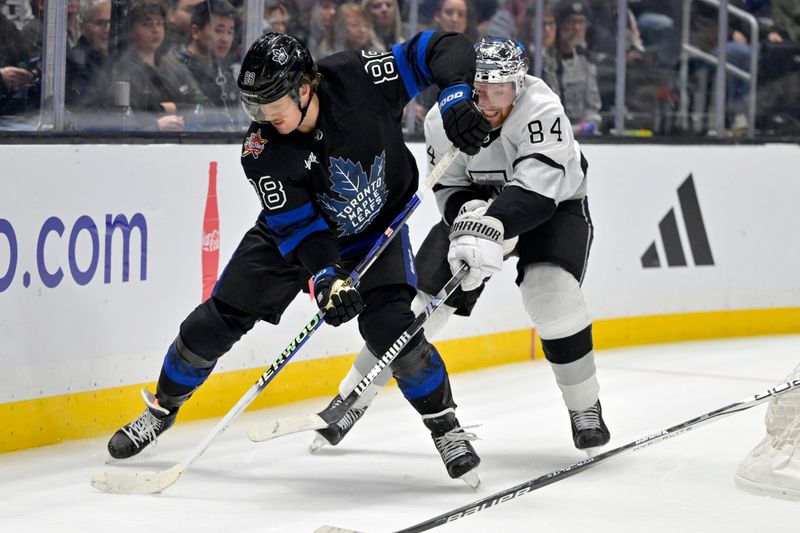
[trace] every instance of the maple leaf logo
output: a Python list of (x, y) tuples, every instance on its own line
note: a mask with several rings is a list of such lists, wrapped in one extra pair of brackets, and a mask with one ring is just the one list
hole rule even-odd
[(359, 161), (355, 163), (348, 159), (331, 157), (329, 166), (331, 195), (319, 193), (318, 201), (331, 220), (336, 222), (339, 236), (351, 235), (363, 231), (376, 216), (385, 203), (388, 193), (385, 183), (385, 151), (375, 158), (368, 178)]

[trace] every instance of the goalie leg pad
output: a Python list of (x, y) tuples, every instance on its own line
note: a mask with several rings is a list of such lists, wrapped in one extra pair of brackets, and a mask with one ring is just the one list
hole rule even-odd
[(548, 263), (539, 263), (526, 267), (520, 289), (524, 306), (542, 339), (560, 339), (576, 334), (591, 324), (591, 319), (578, 280), (564, 269), (556, 265)]

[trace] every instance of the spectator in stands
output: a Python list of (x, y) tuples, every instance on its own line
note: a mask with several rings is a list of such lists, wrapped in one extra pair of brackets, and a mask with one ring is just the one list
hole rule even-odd
[(278, 1), (276, 2), (269, 2), (265, 3), (266, 18), (265, 21), (265, 31), (273, 31), (281, 33), (288, 34), (291, 20), (291, 14), (287, 5), (283, 2)]
[[(187, 68), (177, 62), (165, 64), (158, 59), (156, 53), (163, 43), (165, 35), (166, 6), (159, 0), (133, 0), (127, 16), (130, 27), (127, 49), (111, 67), (110, 82), (127, 81), (130, 86), (130, 106), (135, 115), (137, 128), (165, 131), (181, 131), (185, 129), (184, 115), (189, 115), (199, 102), (208, 103)], [(113, 106), (113, 94), (106, 94), (106, 103)], [(111, 90), (112, 84), (106, 86)]]
[[(556, 94), (560, 96), (560, 89), (558, 77), (558, 56), (556, 46), (557, 24), (552, 7), (549, 3), (545, 3), (542, 16), (542, 65), (541, 78)], [(534, 69), (536, 21), (535, 4), (527, 12), (520, 41), (527, 46), (527, 53), (530, 60), (529, 73), (535, 75)]]
[(307, 31), (299, 25), (299, 19), (297, 7), (293, 0), (268, 0), (265, 4), (266, 17), (265, 22), (265, 31), (274, 31), (294, 36), (301, 40), (306, 41), (308, 37)]
[(772, 11), (772, 18), (776, 26), (786, 32), (788, 40), (798, 42), (800, 42), (800, 0), (770, 0)]
[[(39, 70), (28, 66), (28, 61), (32, 55), (27, 43), (15, 25), (0, 13), (0, 116), (20, 115), (30, 110), (38, 109), (38, 102), (34, 100), (38, 95), (38, 79), (40, 75)], [(0, 129), (10, 126), (0, 119)]]
[[(797, 6), (797, 13), (800, 14), (800, 0), (773, 0), (769, 3), (763, 0), (730, 0), (730, 4), (753, 14), (760, 21), (761, 59), (762, 67), (759, 72), (759, 105), (765, 115), (762, 120), (765, 124), (773, 121), (773, 114), (779, 113), (788, 95), (783, 86), (783, 75), (790, 71), (792, 60), (787, 61), (774, 46), (789, 38), (790, 32), (777, 25), (772, 17), (774, 13), (780, 13), (782, 8), (793, 3)], [(695, 124), (696, 133), (704, 133), (713, 123), (711, 108), (716, 66), (697, 60), (692, 61), (694, 109), (705, 113), (708, 120)], [(694, 5), (691, 15), (690, 42), (708, 53), (716, 54), (718, 49), (717, 7), (698, 4)], [(726, 79), (726, 126), (735, 132), (746, 130), (749, 124), (746, 114), (750, 83), (728, 72)], [(726, 43), (726, 61), (744, 71), (749, 72), (752, 53), (750, 26), (736, 17), (729, 17), (728, 32)], [(773, 103), (767, 105), (772, 112), (766, 112), (765, 105), (768, 101)]]
[(585, 43), (586, 29), (590, 21), (590, 11), (584, 1), (575, 0), (563, 0), (555, 6), (558, 37), (559, 81), (561, 100), (576, 136), (596, 135), (600, 133), (599, 129), (601, 122), (601, 101), (597, 83), (597, 74), (595, 65), (590, 61), (582, 44)]
[[(502, 36), (514, 39), (518, 39), (522, 33), (526, 14), (526, 0), (501, 0), (497, 5), (493, 7), (494, 10), (489, 19), (478, 27), (480, 36)], [(535, 9), (535, 5), (531, 5), (531, 9)]]
[(340, 6), (337, 11), (334, 42), (335, 42), (335, 51), (349, 50), (370, 51), (384, 51), (376, 35), (364, 9), (358, 4), (347, 3)]
[(186, 45), (189, 41), (191, 37), (191, 19), (194, 7), (205, 0), (166, 0), (167, 4), (167, 14), (165, 18), (165, 28), (166, 32), (163, 44), (158, 52), (160, 56), (165, 55), (170, 49), (176, 45)]
[(13, 23), (17, 30), (21, 30), (27, 22), (34, 18), (29, 0), (0, 0), (0, 15), (4, 16), (8, 21)]
[[(35, 17), (31, 20), (23, 27), (22, 32), (23, 38), (27, 41), (28, 45), (35, 55), (40, 55), (43, 35), (43, 24), (45, 4), (45, 0), (31, 0), (31, 7)], [(70, 48), (76, 45), (79, 36), (78, 19), (78, 13), (80, 4), (80, 0), (67, 0), (67, 47)]]
[[(433, 16), (433, 29), (450, 32), (464, 33), (473, 41), (477, 40), (477, 31), (473, 23), (472, 6), (467, 0), (439, 0), (438, 6)], [(413, 99), (410, 105), (414, 113), (414, 131), (409, 133), (422, 135), (425, 118), (428, 112), (437, 102), (439, 91), (436, 86), (429, 86)]]
[[(239, 93), (236, 83), (236, 76), (233, 67), (227, 60), (233, 41), (235, 26), (235, 9), (225, 0), (205, 0), (194, 8), (192, 16), (191, 39), (188, 45), (179, 45), (170, 50), (163, 59), (162, 64), (176, 70), (183, 66), (189, 70), (211, 108), (205, 111), (204, 123), (194, 125), (196, 129), (228, 130), (233, 131), (243, 123), (239, 113)], [(201, 119), (195, 116), (196, 121)]]
[(407, 39), (403, 32), (397, 0), (362, 0), (361, 5), (364, 9), (373, 26), (375, 33), (384, 50), (390, 50), (393, 45)]
[(475, 28), (474, 19), (471, 9), (471, 5), (465, 0), (440, 0), (438, 7), (433, 16), (433, 25), (435, 29), (452, 32), (463, 33), (473, 41), (477, 40), (478, 34)]
[(681, 16), (682, 6), (681, 2), (665, 2), (661, 0), (642, 0), (631, 4), (631, 10), (634, 14), (641, 36), (642, 44), (646, 50), (652, 53), (655, 64), (664, 68), (677, 69), (680, 47)]
[(81, 35), (78, 40), (75, 47), (69, 50), (66, 61), (66, 82), (65, 101), (68, 106), (83, 107), (97, 103), (100, 91), (98, 85), (98, 79), (101, 75), (108, 55), (109, 35), (111, 20), (111, 5), (110, 0), (83, 0), (79, 13), (79, 19)]
[(318, 60), (334, 52), (335, 45), (334, 41), (337, 6), (337, 0), (317, 0), (312, 10), (311, 14), (309, 34), (309, 49), (313, 56)]

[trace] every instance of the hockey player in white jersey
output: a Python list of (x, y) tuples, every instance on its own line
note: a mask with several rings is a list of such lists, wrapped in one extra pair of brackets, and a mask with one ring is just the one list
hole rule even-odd
[[(427, 337), (434, 337), (452, 314), (469, 315), (489, 276), (501, 270), (504, 259), (512, 253), (518, 257), (516, 281), (526, 309), (541, 338), (545, 356), (550, 363), (571, 420), (574, 446), (589, 453), (608, 442), (611, 436), (603, 420), (594, 357), (591, 320), (581, 289), (593, 236), (586, 194), (587, 162), (573, 136), (572, 128), (558, 97), (539, 79), (526, 74), (527, 60), (522, 45), (508, 38), (486, 37), (476, 44), (477, 68), (475, 83), (479, 108), (492, 127), (480, 151), (472, 156), (460, 153), (434, 189), (443, 220), (433, 227), (417, 253), (418, 291), (414, 307), (416, 313), (426, 305), (464, 261), (470, 268), (459, 290), (424, 324)], [(384, 371), (339, 422), (320, 430), (311, 446), (312, 451), (326, 444), (336, 445), (361, 417), (381, 386), (390, 380), (391, 373)], [(449, 147), (438, 109), (432, 109), (426, 117), (425, 135), (430, 165), (434, 165)], [(347, 396), (376, 362), (365, 346), (340, 386), (340, 393), (331, 404)]]

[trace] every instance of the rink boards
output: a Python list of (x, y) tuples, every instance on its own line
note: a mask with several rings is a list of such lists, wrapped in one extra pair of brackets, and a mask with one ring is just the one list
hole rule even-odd
[[(219, 252), (219, 272), (259, 212), (257, 197), (241, 173), (239, 146), (157, 145), (100, 146), (82, 145), (4, 146), (0, 146), (2, 193), (0, 197), (0, 360), (6, 370), (0, 377), (0, 452), (102, 434), (135, 416), (142, 407), (136, 390), (156, 379), (166, 346), (174, 339), (180, 321), (202, 300), (203, 272), (209, 273), (209, 252)], [(591, 145), (583, 147), (589, 162), (590, 211), (596, 231), (584, 288), (593, 316), (596, 348), (719, 337), (800, 332), (800, 252), (794, 203), (800, 195), (800, 147), (793, 145), (704, 146), (631, 145)], [(471, 320), (453, 319), (437, 340), (451, 372), (540, 357), (542, 352), (514, 285), (515, 269), (510, 265), (490, 283)], [(305, 325), (316, 310), (309, 298), (298, 296), (277, 328), (261, 323), (221, 360), (213, 376), (182, 413), (182, 420), (223, 415)], [(333, 393), (361, 344), (354, 323), (337, 329), (323, 326), (254, 403), (257, 408)], [(432, 195), (427, 195), (411, 220), (413, 244), (418, 245), (438, 215)], [(216, 162), (216, 194), (219, 213), (218, 234), (209, 234), (206, 210), (211, 162)], [(422, 169), (426, 163), (423, 145), (410, 145)]]

